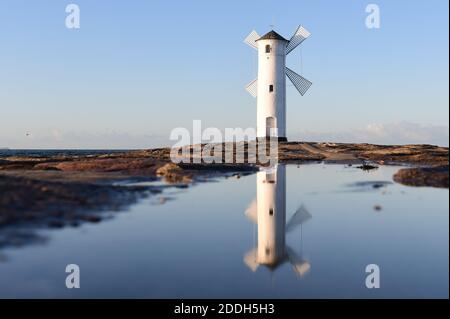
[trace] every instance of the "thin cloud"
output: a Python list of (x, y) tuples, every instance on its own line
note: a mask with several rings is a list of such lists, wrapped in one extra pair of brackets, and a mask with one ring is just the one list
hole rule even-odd
[(117, 131), (93, 133), (85, 132), (63, 132), (59, 130), (53, 130), (47, 133), (33, 134), (33, 138), (26, 138), (14, 140), (8, 140), (0, 141), (0, 147), (7, 147), (19, 149), (142, 149), (160, 147), (169, 145), (169, 139), (159, 135), (151, 134), (134, 135), (124, 132), (115, 132)]
[[(113, 131), (95, 133), (85, 132), (75, 132), (71, 131), (65, 132), (56, 129), (40, 134), (34, 134), (14, 140), (0, 139), (0, 147), (4, 147), (28, 149), (142, 149), (171, 146), (174, 142), (169, 139), (169, 135), (145, 134), (139, 135)], [(325, 132), (303, 131), (289, 136), (289, 140), (325, 142), (364, 143), (385, 144), (430, 144), (444, 146), (449, 146), (449, 126), (422, 125), (408, 122), (385, 124), (370, 124), (364, 127), (342, 132)]]
[(324, 132), (302, 131), (292, 136), (291, 139), (296, 140), (324, 142), (344, 142), (384, 144), (430, 144), (444, 146), (449, 146), (449, 126), (424, 125), (407, 122), (398, 122), (400, 123), (378, 124), (370, 124), (362, 128), (339, 132)]

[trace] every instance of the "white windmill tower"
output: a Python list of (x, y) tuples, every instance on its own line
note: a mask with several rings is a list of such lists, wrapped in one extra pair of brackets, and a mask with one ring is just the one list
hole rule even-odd
[(304, 27), (299, 26), (290, 40), (287, 40), (273, 30), (261, 37), (253, 30), (244, 41), (246, 43), (258, 51), (258, 77), (247, 85), (246, 89), (252, 96), (257, 98), (257, 138), (277, 137), (282, 141), (286, 141), (286, 75), (302, 96), (307, 92), (312, 83), (285, 66), (286, 56), (311, 35)]
[(275, 269), (279, 266), (287, 261), (291, 264), (295, 272), (301, 276), (308, 272), (310, 268), (310, 263), (297, 254), (293, 249), (286, 245), (286, 233), (291, 231), (311, 218), (311, 214), (301, 205), (286, 224), (286, 177), (285, 166), (277, 166), (268, 170), (257, 172), (257, 195), (256, 200), (251, 203), (245, 212), (247, 217), (252, 221), (257, 224), (257, 247), (244, 256), (244, 261), (247, 266), (255, 272), (260, 265), (264, 265), (270, 269)]

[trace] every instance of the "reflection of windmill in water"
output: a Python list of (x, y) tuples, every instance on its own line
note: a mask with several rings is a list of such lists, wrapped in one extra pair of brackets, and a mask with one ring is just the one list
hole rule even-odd
[(257, 224), (257, 247), (245, 255), (244, 262), (252, 271), (256, 271), (259, 265), (264, 265), (272, 270), (288, 261), (292, 265), (294, 270), (298, 275), (302, 276), (308, 272), (310, 268), (310, 263), (302, 258), (302, 254), (297, 254), (293, 249), (286, 245), (286, 233), (292, 231), (312, 217), (308, 211), (301, 205), (286, 224), (286, 174), (285, 167), (279, 165), (274, 168), (264, 171), (257, 172), (257, 198), (250, 205), (246, 211), (247, 217)]

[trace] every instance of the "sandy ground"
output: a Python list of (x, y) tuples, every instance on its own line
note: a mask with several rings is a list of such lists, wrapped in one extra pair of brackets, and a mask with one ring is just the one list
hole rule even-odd
[(358, 159), (355, 155), (347, 153), (342, 153), (335, 151), (331, 150), (326, 147), (315, 145), (311, 143), (304, 143), (300, 144), (300, 148), (310, 153), (320, 155), (324, 157), (324, 161), (338, 163), (347, 163), (345, 164), (354, 163), (361, 163), (361, 159)]

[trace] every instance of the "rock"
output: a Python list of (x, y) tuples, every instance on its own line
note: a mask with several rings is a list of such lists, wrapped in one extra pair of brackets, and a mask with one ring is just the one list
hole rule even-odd
[(47, 226), (55, 228), (63, 227), (68, 222), (86, 221), (91, 222), (99, 222), (101, 218), (93, 215), (85, 216), (84, 212), (99, 212), (112, 209), (116, 207), (123, 207), (129, 204), (136, 202), (138, 198), (145, 195), (142, 188), (137, 188), (121, 186), (85, 184), (79, 183), (65, 183), (31, 179), (0, 174), (0, 226), (16, 224), (32, 224), (38, 226)]
[(87, 171), (104, 172), (127, 171), (140, 171), (144, 172), (148, 170), (152, 171), (156, 164), (154, 160), (145, 158), (124, 158), (86, 158), (69, 161), (40, 163), (34, 166), (34, 170), (58, 170), (67, 172), (74, 171)]
[(182, 168), (177, 165), (173, 163), (169, 163), (157, 169), (156, 174), (159, 176), (166, 176), (170, 174), (179, 174), (182, 172)]
[(161, 167), (156, 170), (156, 174), (159, 176), (163, 176), (166, 181), (170, 183), (190, 183), (192, 180), (192, 176), (176, 164), (172, 163), (168, 163)]
[(82, 217), (82, 220), (92, 223), (97, 223), (101, 221), (102, 219), (101, 217), (94, 215), (87, 215)]
[(364, 171), (369, 171), (373, 170), (378, 169), (378, 166), (373, 165), (364, 163), (365, 164), (355, 167)]
[(50, 221), (48, 224), (49, 227), (52, 228), (62, 228), (64, 227), (64, 223), (60, 221), (56, 221), (57, 220), (53, 221)]
[(394, 181), (404, 185), (411, 186), (427, 186), (445, 188), (449, 188), (449, 168), (448, 164), (443, 166), (428, 167), (418, 168), (407, 168), (399, 170), (393, 177)]

